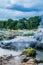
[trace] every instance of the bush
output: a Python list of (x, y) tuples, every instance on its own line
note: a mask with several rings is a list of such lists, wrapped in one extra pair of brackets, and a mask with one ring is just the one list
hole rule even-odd
[(33, 48), (29, 48), (25, 50), (24, 49), (23, 54), (25, 54), (27, 56), (36, 56), (36, 50)]
[(42, 19), (38, 16), (33, 16), (35, 17), (31, 17), (28, 19), (27, 26), (26, 24), (27, 29), (37, 29), (41, 20)]

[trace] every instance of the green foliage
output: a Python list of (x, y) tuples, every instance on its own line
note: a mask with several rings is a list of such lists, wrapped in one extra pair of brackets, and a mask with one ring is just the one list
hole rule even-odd
[(26, 33), (28, 34), (24, 34), (24, 36), (33, 36), (35, 34), (33, 33)]
[(25, 29), (25, 24), (23, 20), (21, 19), (20, 19), (17, 24), (16, 27), (16, 29)]
[(15, 20), (9, 19), (5, 21), (0, 21), (0, 29), (4, 29), (2, 28), (7, 29), (16, 29), (14, 30), (21, 29), (37, 29), (41, 20), (42, 19), (38, 16), (33, 16), (35, 17), (31, 17), (28, 19), (24, 18), (17, 20), (13, 21)]
[(25, 50), (24, 49), (23, 54), (25, 54), (27, 56), (35, 56), (36, 54), (36, 50), (33, 48), (29, 48)]
[(36, 17), (32, 17), (28, 19), (27, 28), (28, 29), (37, 29), (39, 24), (41, 20), (39, 17), (40, 16), (34, 16)]

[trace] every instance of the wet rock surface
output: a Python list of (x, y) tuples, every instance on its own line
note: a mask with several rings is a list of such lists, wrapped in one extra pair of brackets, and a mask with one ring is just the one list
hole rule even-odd
[(38, 59), (31, 57), (27, 57), (25, 58), (24, 58), (22, 62), (23, 62), (23, 65), (40, 65), (41, 62), (41, 65), (43, 65), (43, 60)]
[(4, 55), (5, 56), (0, 57), (0, 65), (10, 65), (9, 61), (14, 57), (12, 55), (8, 56)]
[[(43, 63), (43, 60), (38, 60), (32, 57), (28, 57), (21, 59), (20, 60), (20, 56), (15, 56), (9, 55), (11, 56), (4, 56), (0, 57), (0, 65), (36, 65), (40, 63)], [(21, 55), (21, 57), (22, 57), (22, 56)]]
[(35, 34), (34, 36), (28, 37), (22, 37), (24, 36), (21, 37), (19, 36), (13, 39), (9, 40), (5, 40), (0, 42), (0, 47), (6, 48), (9, 49), (15, 49), (15, 48), (19, 49), (17, 48), (22, 49), (29, 47), (33, 47), (36, 48), (43, 49), (43, 28), (42, 30), (38, 30)]
[(28, 61), (24, 62), (23, 61), (23, 65), (37, 65), (37, 62), (36, 64), (35, 59), (31, 58), (29, 58)]

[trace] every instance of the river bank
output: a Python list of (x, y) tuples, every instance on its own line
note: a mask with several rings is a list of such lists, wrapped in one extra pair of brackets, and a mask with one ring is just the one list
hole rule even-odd
[[(22, 50), (26, 49), (26, 48), (32, 47), (34, 48), (37, 49), (37, 46), (38, 48), (42, 48), (43, 49), (43, 30), (40, 30), (38, 29), (38, 31), (35, 31), (35, 34), (33, 36), (30, 35), (30, 36), (24, 36), (25, 33), (27, 35), (27, 31), (26, 32), (21, 32), (19, 33), (19, 36), (17, 36), (11, 39), (7, 39), (5, 38), (4, 39), (0, 41), (0, 62), (2, 65), (28, 65), (28, 63), (31, 63), (31, 62), (34, 63), (34, 61), (33, 61), (35, 58), (33, 59), (32, 57), (30, 60), (29, 60), (25, 63), (25, 62), (21, 63), (22, 59), (20, 55), (21, 54)], [(43, 51), (40, 51), (40, 50), (36, 50), (37, 55), (36, 55), (36, 59), (40, 59), (43, 60)], [(6, 33), (6, 35), (8, 35), (9, 36), (10, 33), (9, 32), (3, 32), (4, 34), (3, 35), (5, 35), (5, 33)], [(14, 34), (15, 35), (15, 32), (11, 33), (11, 34)], [(38, 65), (43, 65), (42, 63)], [(11, 58), (9, 59), (9, 55)], [(34, 65), (36, 64), (37, 65), (36, 63), (32, 65)], [(30, 60), (33, 60), (30, 62)], [(29, 34), (30, 32), (28, 32)], [(13, 36), (11, 35), (11, 37)], [(8, 48), (9, 47), (9, 49)], [(3, 57), (3, 56), (5, 56)], [(5, 59), (5, 58), (7, 58)], [(6, 59), (8, 59), (6, 60)], [(2, 33), (2, 32), (1, 32)], [(17, 32), (18, 33), (18, 32)], [(32, 32), (33, 33), (33, 32)], [(9, 34), (8, 34), (9, 33)], [(9, 38), (9, 37), (8, 37)], [(30, 65), (31, 65), (31, 64)]]
[(8, 55), (4, 55), (0, 57), (0, 65), (43, 65), (43, 60), (38, 58), (39, 59), (31, 57), (27, 57), (23, 55), (11, 56), (13, 55), (6, 56)]
[(36, 31), (37, 30), (0, 30), (0, 41), (5, 39), (9, 40), (15, 38), (17, 36), (33, 36)]

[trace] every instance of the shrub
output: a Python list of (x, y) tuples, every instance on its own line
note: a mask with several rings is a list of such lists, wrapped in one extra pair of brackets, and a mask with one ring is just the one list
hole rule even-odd
[(23, 54), (25, 54), (27, 56), (36, 56), (36, 50), (33, 48), (29, 48), (25, 50), (24, 49)]

